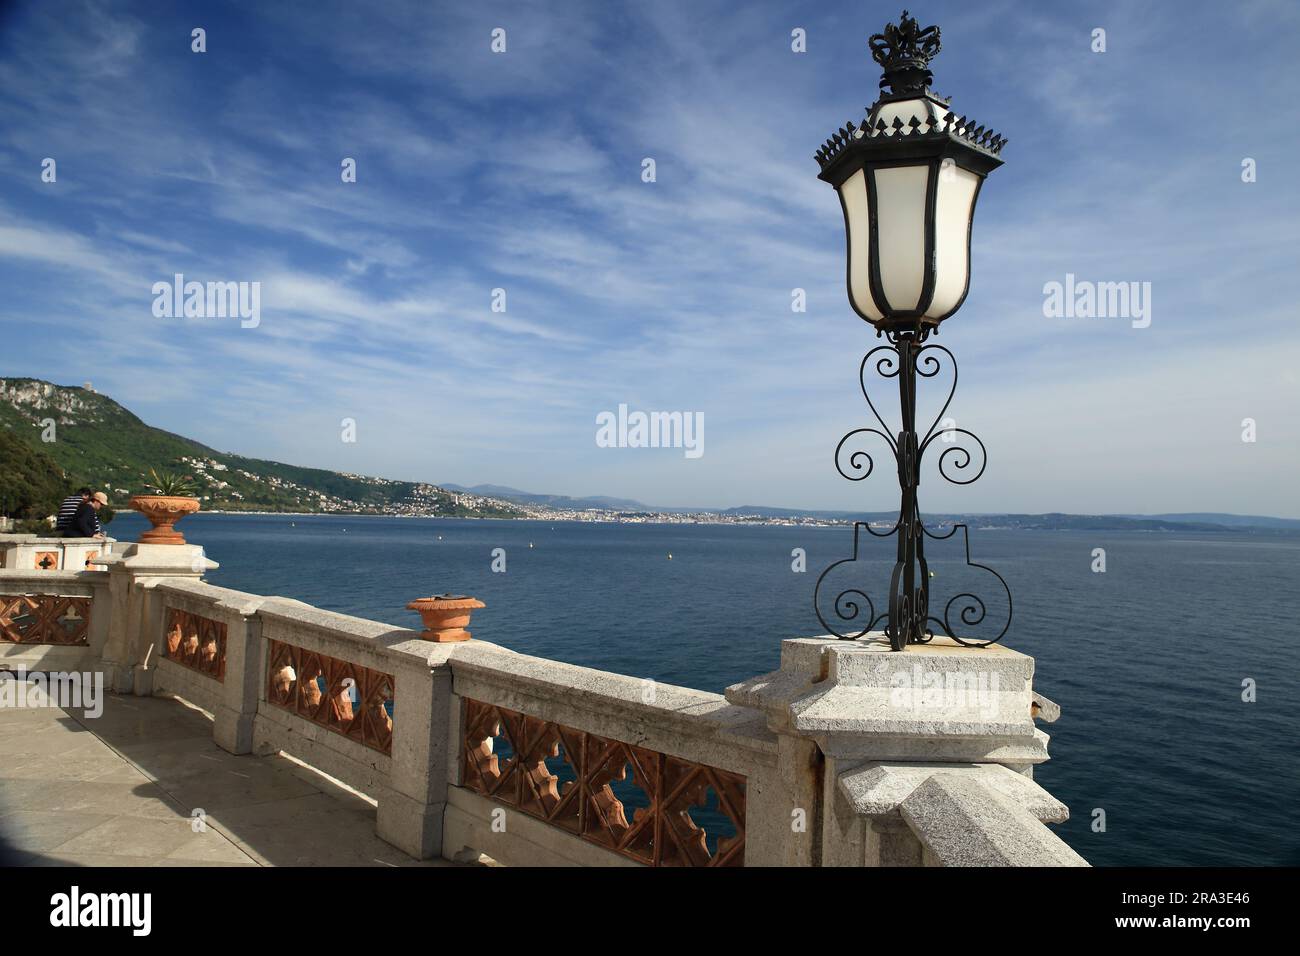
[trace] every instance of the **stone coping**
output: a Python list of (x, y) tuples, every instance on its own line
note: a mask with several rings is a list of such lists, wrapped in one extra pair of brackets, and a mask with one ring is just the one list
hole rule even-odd
[(972, 774), (985, 787), (1011, 800), (1045, 823), (1061, 823), (1069, 818), (1068, 808), (1030, 778), (999, 764), (981, 763), (909, 763), (872, 762), (839, 775), (838, 789), (849, 801), (857, 813), (874, 817), (892, 815), (923, 784), (937, 774), (953, 773)]
[(967, 772), (948, 772), (931, 775), (903, 800), (900, 809), (903, 818), (922, 843), (926, 858), (947, 866), (1088, 866), (1083, 858), (1014, 799), (1003, 792), (987, 785), (991, 778)]
[[(51, 586), (58, 585), (79, 584), (87, 587), (106, 583), (106, 573), (102, 571), (82, 570), (44, 570), (10, 569), (0, 568), (0, 593), (18, 593), (29, 594), (50, 593)], [(14, 591), (15, 586), (22, 590)]]
[(809, 734), (866, 734), (938, 738), (949, 737), (987, 737), (1032, 738), (1035, 732), (1027, 696), (1024, 691), (990, 693), (978, 701), (900, 707), (895, 697), (908, 695), (888, 688), (862, 688), (837, 686), (794, 702), (791, 706), (792, 727)]
[(251, 593), (216, 586), (200, 580), (191, 578), (169, 578), (156, 580), (149, 585), (154, 591), (188, 598), (192, 602), (209, 603), (216, 607), (235, 610), (246, 616), (255, 613), (269, 598)]
[(1014, 674), (1030, 681), (1033, 675), (1033, 658), (1011, 648), (998, 644), (981, 647), (964, 646), (945, 636), (937, 635), (930, 643), (910, 645), (902, 651), (894, 652), (883, 632), (872, 632), (862, 639), (844, 640), (829, 636), (782, 640), (781, 668), (818, 674), (823, 678), (836, 675), (839, 683), (878, 684), (882, 676), (887, 684), (889, 674), (896, 670), (900, 662), (917, 663), (942, 671), (962, 670), (977, 667), (996, 670), (1009, 676)]
[(9, 544), (40, 545), (46, 546), (53, 545), (97, 545), (117, 543), (118, 539), (111, 537), (67, 537), (56, 535), (52, 536), (18, 533), (0, 533), (0, 545)]
[[(776, 738), (763, 727), (752, 710), (730, 704), (722, 695), (653, 681), (654, 701), (646, 702), (647, 680), (522, 654), (483, 642), (476, 641), (462, 645), (449, 661), (458, 683), (456, 691), (473, 690), (475, 683), (535, 699), (541, 707), (568, 712), (583, 711), (598, 715), (652, 721), (658, 729), (675, 730), (694, 736), (723, 734), (742, 747), (774, 754)], [(468, 681), (470, 688), (461, 688), (461, 681)]]
[[(406, 667), (421, 665), (431, 669), (446, 665), (452, 650), (463, 645), (439, 644), (421, 639), (420, 631), (321, 609), (296, 600), (280, 597), (268, 597), (255, 610), (263, 625), (263, 637), (301, 646), (344, 660), (383, 670), (385, 660)], [(320, 643), (318, 647), (308, 646), (312, 641)], [(367, 659), (354, 659), (356, 653)]]

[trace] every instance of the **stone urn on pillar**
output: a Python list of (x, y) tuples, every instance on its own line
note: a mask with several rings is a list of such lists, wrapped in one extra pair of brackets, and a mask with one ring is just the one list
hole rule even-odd
[(174, 529), (174, 524), (182, 518), (200, 510), (200, 501), (192, 495), (194, 488), (191, 477), (172, 474), (160, 475), (152, 469), (150, 473), (155, 493), (137, 494), (130, 499), (128, 506), (144, 515), (152, 527), (141, 535), (139, 543), (146, 544), (182, 545), (186, 543), (183, 535)]
[(188, 515), (200, 510), (200, 502), (196, 498), (181, 496), (147, 495), (136, 495), (129, 500), (129, 507), (143, 514), (153, 526), (141, 534), (139, 542), (145, 544), (160, 544), (177, 545), (186, 543), (182, 533), (174, 529), (175, 522)]
[(406, 607), (419, 613), (425, 626), (421, 636), (425, 640), (443, 643), (468, 641), (472, 638), (466, 627), (469, 623), (473, 610), (485, 607), (484, 603), (474, 598), (461, 595), (444, 594), (444, 595), (417, 599), (409, 603)]

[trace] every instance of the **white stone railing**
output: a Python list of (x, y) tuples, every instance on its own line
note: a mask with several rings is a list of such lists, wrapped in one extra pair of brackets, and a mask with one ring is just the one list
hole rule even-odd
[(9, 533), (2, 533), (0, 537), (0, 569), (20, 571), (76, 571), (93, 569), (89, 562), (98, 557), (111, 554), (117, 542), (112, 538), (78, 538)]
[(213, 714), (215, 742), (233, 754), (285, 752), (377, 800), (379, 835), (419, 858), (437, 854), (445, 792), (448, 742), (446, 677), (438, 678), (438, 646), (419, 640), (418, 633), (327, 611), (284, 598), (267, 598), (216, 587), (197, 580), (165, 579), (147, 583), (147, 655), (153, 659), (151, 692), (185, 698)]
[(153, 664), (153, 693), (178, 696), (213, 714), (215, 738), (223, 748), (239, 754), (250, 752), (257, 697), (258, 676), (264, 669), (256, 610), (269, 599), (243, 592), (213, 586), (196, 579), (162, 579), (151, 584), (146, 626), (153, 641), (150, 653)]
[[(107, 572), (0, 572), (0, 600), (82, 598), (91, 610), (83, 646), (0, 645), (0, 667), (19, 658), (52, 669), (70, 653), (103, 669), (117, 692), (179, 696), (213, 715), (215, 743), (233, 754), (286, 752), (377, 800), (377, 834), (417, 858), (486, 854), (504, 863), (526, 865), (1080, 865), (1083, 861), (1044, 824), (1064, 821), (1068, 810), (1032, 781), (1032, 767), (1047, 759), (1047, 735), (1034, 726), (1033, 714), (1054, 715), (1056, 707), (1032, 691), (1033, 660), (1008, 648), (967, 649), (941, 641), (892, 654), (881, 641), (787, 640), (779, 670), (733, 686), (722, 696), (518, 654), (486, 642), (435, 644), (414, 631), (321, 610), (296, 601), (217, 588), (199, 579), (214, 564), (191, 546), (134, 545), (102, 562)], [(924, 690), (933, 677), (946, 691), (930, 700)]]
[[(776, 740), (753, 711), (730, 705), (720, 696), (529, 657), (483, 642), (441, 645), (419, 640), (419, 633), (310, 607), (299, 602), (221, 589), (196, 580), (162, 579), (145, 584), (153, 693), (179, 696), (212, 713), (217, 744), (235, 753), (284, 751), (378, 800), (378, 833), (416, 855), (485, 853), (505, 863), (614, 865), (661, 862), (638, 841), (639, 830), (658, 835), (658, 843), (706, 863), (724, 857), (690, 818), (693, 799), (717, 786), (731, 799), (731, 862), (777, 859), (779, 844), (764, 827), (746, 830), (746, 811), (765, 820), (764, 797), (776, 790)], [(697, 782), (639, 780), (643, 767), (628, 775), (641, 787), (664, 786), (653, 803), (666, 805), (660, 818), (610, 822), (594, 813), (589, 824), (568, 831), (526, 801), (508, 800), (503, 790), (465, 784), (466, 742), (475, 707), (491, 707), (529, 718), (531, 734), (549, 727), (584, 736), (575, 754), (556, 753), (561, 762), (583, 763), (589, 743), (607, 742), (605, 764), (582, 775), (569, 802), (609, 795), (590, 781), (626, 753), (629, 763), (664, 763), (670, 774), (696, 773)], [(375, 741), (353, 733), (364, 716), (368, 685), (382, 689), (392, 708), (391, 737)], [(504, 775), (552, 787), (559, 802), (561, 781), (519, 760)], [(319, 669), (320, 679), (305, 702), (301, 683)], [(348, 714), (343, 720), (334, 703), (346, 689)], [(676, 790), (674, 806), (665, 801)]]
[[(777, 741), (754, 710), (729, 705), (722, 696), (519, 654), (476, 641), (457, 650), (449, 660), (453, 676), (452, 719), (458, 721), (458, 757), (448, 793), (443, 840), (445, 853), (477, 851), (506, 863), (557, 865), (757, 865), (781, 862), (784, 832)], [(713, 808), (707, 823), (698, 808), (707, 802)]]
[(0, 668), (10, 670), (85, 671), (98, 665), (108, 633), (110, 606), (107, 576), (98, 571), (33, 571), (0, 569)]

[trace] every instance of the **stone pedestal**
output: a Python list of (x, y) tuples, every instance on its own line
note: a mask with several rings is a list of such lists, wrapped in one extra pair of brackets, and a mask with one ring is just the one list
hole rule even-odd
[(155, 665), (153, 635), (161, 633), (163, 627), (161, 603), (151, 600), (150, 589), (158, 580), (169, 578), (199, 579), (203, 574), (220, 566), (205, 557), (202, 547), (194, 545), (153, 545), (134, 543), (126, 546), (121, 553), (93, 560), (92, 564), (108, 569), (111, 600), (110, 628), (102, 653), (106, 685), (116, 692), (146, 696), (152, 694), (152, 678)]
[[(819, 638), (784, 640), (780, 669), (727, 688), (727, 701), (763, 711), (770, 729), (782, 737), (783, 774), (793, 779), (806, 774), (808, 744), (814, 745), (823, 760), (816, 806), (807, 815), (819, 821), (821, 837), (814, 849), (814, 865), (918, 865), (937, 862), (928, 845), (934, 803), (958, 791), (968, 807), (984, 793), (993, 815), (1025, 814), (1028, 820), (1014, 819), (1018, 826), (1066, 819), (1069, 811), (1032, 781), (1032, 766), (1047, 759), (1047, 735), (1033, 725), (1036, 699), (1038, 713), (1056, 713), (1056, 706), (1032, 693), (1033, 659), (1006, 647), (969, 648), (942, 637), (894, 653), (882, 634), (853, 641)], [(972, 847), (982, 835), (971, 833)]]

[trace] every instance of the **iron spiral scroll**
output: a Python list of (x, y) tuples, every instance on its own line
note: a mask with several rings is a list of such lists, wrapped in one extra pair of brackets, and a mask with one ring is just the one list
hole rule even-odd
[[(1008, 584), (993, 568), (971, 561), (968, 525), (956, 522), (946, 533), (934, 532), (923, 523), (916, 497), (926, 453), (937, 439), (948, 446), (938, 455), (937, 469), (944, 481), (967, 486), (979, 479), (988, 461), (983, 441), (967, 429), (943, 424), (957, 385), (957, 363), (947, 347), (927, 342), (929, 328), (888, 333), (889, 344), (876, 346), (863, 357), (859, 373), (861, 391), (879, 427), (870, 426), (853, 429), (844, 435), (835, 449), (836, 470), (849, 481), (863, 481), (875, 471), (875, 459), (860, 443), (881, 440), (894, 456), (902, 496), (899, 517), (887, 531), (876, 530), (869, 522), (855, 521), (852, 555), (824, 568), (814, 589), (814, 611), (825, 630), (841, 639), (854, 640), (882, 627), (895, 651), (909, 644), (930, 642), (938, 631), (965, 646), (983, 647), (999, 642), (1011, 626), (1012, 600)], [(966, 566), (991, 574), (1006, 596), (1006, 619), (995, 637), (972, 637), (970, 631), (984, 624), (989, 612), (984, 599), (972, 590), (963, 590), (948, 599), (939, 615), (931, 611), (930, 572), (924, 549), (925, 539), (947, 540), (961, 531)], [(833, 569), (859, 561), (862, 530), (877, 538), (897, 537), (897, 558), (890, 579), (889, 600), (880, 611), (864, 588), (850, 585), (837, 593), (832, 604), (837, 627), (823, 614), (822, 588)], [(935, 379), (946, 365), (952, 369), (952, 381), (942, 408), (922, 436), (916, 428), (916, 379)], [(880, 379), (898, 379), (902, 428), (894, 435), (873, 400), (868, 381), (872, 370)]]

